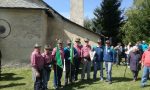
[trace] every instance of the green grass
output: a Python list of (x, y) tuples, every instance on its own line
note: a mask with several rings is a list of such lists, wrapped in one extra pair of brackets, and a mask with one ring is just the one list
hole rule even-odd
[[(132, 81), (132, 74), (130, 70), (131, 69), (127, 69), (126, 74), (126, 78), (123, 77), (124, 75), (125, 66), (113, 66), (113, 72), (112, 76), (113, 78), (113, 82), (110, 86), (107, 82), (103, 81), (99, 81), (99, 79), (98, 79), (94, 81), (93, 79), (89, 80), (81, 81), (80, 80), (74, 83), (63, 88), (63, 90), (150, 90), (150, 81), (146, 82), (148, 83), (148, 86), (144, 88), (140, 88), (141, 72), (140, 70), (139, 77), (138, 81), (134, 82), (130, 82)], [(0, 81), (0, 90), (33, 90), (33, 84), (31, 70), (29, 67), (13, 68), (4, 67), (3, 69), (2, 67), (2, 79)], [(49, 82), (49, 86), (50, 90), (53, 90), (53, 72), (51, 72), (51, 77)], [(64, 76), (62, 79), (62, 84), (64, 84)], [(93, 75), (93, 72), (91, 72), (91, 79)], [(97, 76), (98, 78), (99, 76), (99, 71)], [(106, 74), (104, 74), (104, 77), (106, 77)], [(104, 69), (104, 73), (106, 73), (105, 71)], [(80, 75), (79, 76), (80, 78)]]

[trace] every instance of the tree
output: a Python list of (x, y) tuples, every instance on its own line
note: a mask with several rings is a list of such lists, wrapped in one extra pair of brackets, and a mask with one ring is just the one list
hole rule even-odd
[(123, 42), (126, 43), (130, 42), (135, 43), (138, 41), (144, 40), (148, 41), (150, 40), (149, 36), (150, 38), (150, 0), (134, 0), (134, 4), (132, 8), (129, 10), (128, 10), (126, 14), (128, 18), (127, 19), (126, 23), (124, 24), (122, 28), (122, 32), (124, 33)]
[(120, 33), (120, 28), (123, 22), (122, 10), (120, 10), (121, 1), (119, 0), (103, 0), (101, 5), (94, 10), (94, 14), (95, 16), (93, 20), (93, 24), (94, 24), (96, 30), (100, 30), (100, 32), (106, 36), (111, 37), (113, 37), (113, 41), (115, 45), (117, 42), (117, 41), (121, 40), (119, 33)]
[(85, 18), (84, 21), (84, 27), (91, 30), (92, 24), (92, 20), (88, 18)]

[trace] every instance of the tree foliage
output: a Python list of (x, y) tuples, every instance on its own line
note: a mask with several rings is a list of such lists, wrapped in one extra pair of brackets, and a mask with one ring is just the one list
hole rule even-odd
[(84, 21), (84, 27), (90, 30), (92, 30), (92, 20), (88, 18), (85, 18)]
[(104, 35), (109, 37), (120, 38), (119, 35), (120, 31), (120, 27), (122, 24), (123, 17), (122, 16), (122, 10), (120, 10), (121, 1), (119, 0), (103, 0), (100, 6), (101, 7), (97, 7), (94, 12), (95, 18), (94, 16), (93, 23), (94, 25), (96, 30), (100, 30), (103, 35), (104, 33)]
[(124, 24), (122, 28), (122, 32), (124, 33), (123, 42), (126, 43), (130, 42), (134, 43), (138, 41), (144, 40), (149, 41), (150, 39), (150, 0), (134, 0), (134, 4), (132, 8), (126, 12), (127, 17), (128, 17), (125, 24)]

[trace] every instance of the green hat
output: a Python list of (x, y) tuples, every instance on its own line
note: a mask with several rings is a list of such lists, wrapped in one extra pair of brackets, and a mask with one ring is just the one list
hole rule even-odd
[(98, 39), (97, 43), (102, 42), (101, 39)]
[(87, 42), (90, 40), (87, 38), (85, 38), (84, 41)]
[(41, 46), (41, 44), (40, 46), (37, 42), (34, 46), (34, 48), (40, 48)]
[(62, 44), (64, 42), (60, 39), (58, 40), (57, 41), (58, 44)]
[(76, 42), (80, 42), (80, 38), (76, 38), (75, 41)]
[(44, 48), (45, 49), (49, 49), (50, 50), (51, 49), (49, 45), (45, 45)]

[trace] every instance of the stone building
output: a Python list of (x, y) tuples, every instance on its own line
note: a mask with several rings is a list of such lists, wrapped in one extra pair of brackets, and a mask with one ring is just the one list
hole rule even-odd
[(35, 43), (40, 43), (43, 47), (45, 44), (49, 44), (54, 47), (56, 44), (56, 38), (61, 38), (64, 42), (64, 44), (67, 39), (73, 39), (73, 41), (76, 37), (80, 37), (83, 44), (83, 39), (87, 37), (91, 40), (90, 42), (93, 46), (99, 37), (99, 35), (94, 33), (79, 25), (67, 19), (62, 16), (56, 11), (51, 7), (41, 0), (0, 0), (0, 48), (2, 52), (3, 57), (2, 60), (2, 64), (10, 64), (29, 63), (30, 61), (30, 55), (33, 49), (33, 47)]

